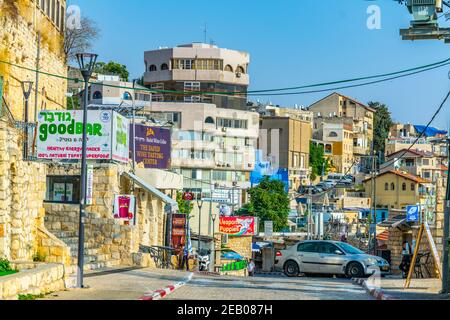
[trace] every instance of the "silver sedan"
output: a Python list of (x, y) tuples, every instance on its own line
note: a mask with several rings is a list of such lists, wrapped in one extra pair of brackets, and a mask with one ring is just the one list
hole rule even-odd
[(275, 261), (275, 268), (279, 270), (283, 270), (286, 275), (290, 277), (298, 276), (300, 273), (309, 274), (315, 274), (319, 273), (326, 274), (344, 275), (348, 277), (362, 277), (373, 274), (379, 271), (382, 276), (390, 273), (390, 265), (386, 260), (380, 257), (367, 254), (347, 243), (334, 241), (322, 240), (309, 240), (307, 241), (302, 241), (284, 250), (277, 251)]

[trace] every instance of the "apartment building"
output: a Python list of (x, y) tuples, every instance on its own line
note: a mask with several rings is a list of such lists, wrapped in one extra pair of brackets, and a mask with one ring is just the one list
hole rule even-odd
[(324, 155), (331, 159), (332, 171), (337, 172), (350, 174), (354, 173), (357, 167), (351, 165), (355, 162), (354, 147), (354, 136), (353, 121), (348, 118), (327, 118), (317, 117), (314, 118), (313, 143), (324, 145)]
[[(433, 185), (431, 181), (409, 173), (405, 171), (393, 170), (389, 170), (376, 175), (375, 182), (376, 206), (379, 207), (391, 209), (404, 209), (409, 205), (414, 205), (418, 203), (426, 203), (428, 196), (433, 193)], [(367, 196), (372, 195), (372, 178), (367, 178), (363, 182)]]
[(248, 74), (250, 59), (249, 53), (221, 48), (214, 45), (202, 43), (191, 43), (171, 48), (162, 48), (144, 52), (145, 71), (144, 76), (144, 85), (149, 88), (159, 90), (176, 91), (174, 92), (162, 92), (153, 94), (153, 101), (197, 103), (211, 103), (220, 108), (247, 110), (247, 90), (250, 79)]
[(309, 183), (310, 167), (309, 163), (310, 141), (312, 137), (311, 116), (307, 112), (303, 117), (300, 113), (296, 114), (290, 110), (276, 110), (280, 112), (275, 112), (276, 116), (262, 116), (260, 120), (260, 134), (258, 142), (258, 149), (262, 150), (263, 159), (270, 160), (272, 168), (288, 169), (289, 183), (290, 190), (296, 190), (302, 185)]
[[(311, 105), (307, 108), (314, 113), (315, 122), (313, 128), (314, 132), (323, 129), (322, 123), (329, 122), (329, 119), (336, 118), (346, 119), (346, 125), (349, 126), (351, 120), (352, 132), (351, 136), (353, 149), (353, 158), (359, 162), (364, 162), (364, 155), (370, 154), (373, 137), (373, 125), (375, 109), (344, 95), (335, 92)], [(346, 135), (341, 135), (345, 139), (351, 139)], [(343, 165), (340, 170), (344, 167)]]

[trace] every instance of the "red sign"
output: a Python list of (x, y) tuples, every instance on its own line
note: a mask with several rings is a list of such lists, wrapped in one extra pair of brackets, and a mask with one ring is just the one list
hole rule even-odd
[(184, 192), (183, 195), (183, 200), (187, 201), (191, 201), (195, 199), (193, 198), (195, 198), (193, 193), (191, 192)]
[(254, 235), (255, 233), (255, 221), (254, 217), (248, 216), (234, 216), (230, 217), (220, 217), (219, 232), (235, 236), (239, 236)]
[(172, 232), (171, 245), (173, 248), (180, 249), (185, 245), (186, 223), (186, 215), (184, 214), (173, 214), (172, 217)]

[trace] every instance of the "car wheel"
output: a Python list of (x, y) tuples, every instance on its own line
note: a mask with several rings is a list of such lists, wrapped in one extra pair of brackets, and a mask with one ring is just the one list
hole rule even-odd
[(294, 261), (290, 260), (291, 261), (287, 261), (284, 266), (284, 272), (286, 276), (291, 277), (297, 277), (299, 274), (299, 268), (298, 264)]
[(347, 267), (346, 271), (347, 277), (352, 278), (359, 278), (364, 277), (364, 270), (361, 264), (356, 262), (351, 262)]

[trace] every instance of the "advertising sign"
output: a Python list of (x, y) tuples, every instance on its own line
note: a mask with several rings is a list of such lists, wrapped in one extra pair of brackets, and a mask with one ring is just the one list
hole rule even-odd
[(87, 180), (86, 199), (86, 205), (92, 205), (93, 201), (93, 188), (94, 172), (94, 168), (92, 164), (91, 164), (87, 166)]
[(406, 221), (416, 222), (419, 221), (419, 206), (417, 205), (406, 206)]
[(254, 217), (248, 216), (238, 216), (228, 217), (222, 216), (224, 217), (220, 217), (219, 228), (219, 232), (233, 236), (240, 236), (255, 235), (255, 221)]
[(114, 218), (118, 219), (122, 219), (135, 222), (135, 199), (134, 195), (115, 195), (114, 204)]
[(183, 247), (186, 243), (186, 215), (184, 214), (172, 214), (172, 233), (171, 246), (174, 248), (179, 248)]
[(190, 192), (184, 192), (182, 196), (182, 199), (186, 201), (190, 201), (194, 200), (195, 196), (194, 197), (194, 193)]
[(128, 137), (129, 127), (129, 120), (118, 113), (114, 112), (113, 114), (112, 131), (112, 160), (114, 160), (127, 163), (129, 158), (129, 141)]
[[(39, 112), (38, 121), (37, 146), (37, 157), (40, 159), (81, 159), (82, 150), (83, 116), (83, 111), (79, 110), (74, 110), (70, 111), (43, 111)], [(87, 125), (87, 159), (111, 159), (111, 111), (101, 111), (93, 110), (88, 112)]]
[[(135, 152), (136, 150), (135, 158), (138, 167), (165, 169), (170, 169), (171, 151), (171, 133), (170, 129), (158, 127), (153, 127), (135, 124)], [(130, 125), (130, 136), (132, 140), (132, 133), (133, 125)], [(132, 156), (132, 143), (130, 143), (130, 156)]]

